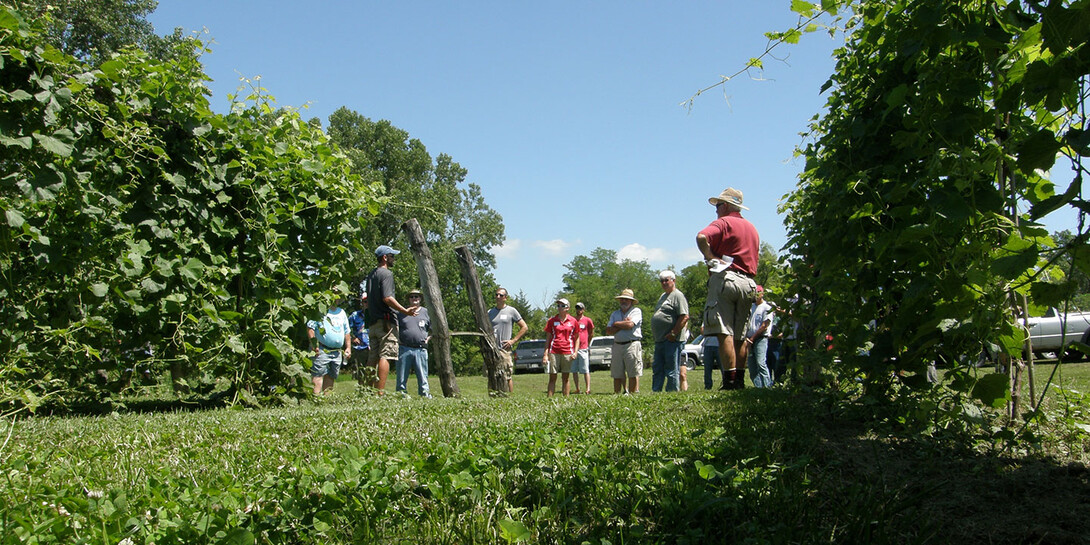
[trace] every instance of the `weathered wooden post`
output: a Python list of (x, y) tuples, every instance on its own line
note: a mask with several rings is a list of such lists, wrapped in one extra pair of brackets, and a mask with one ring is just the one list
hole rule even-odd
[(492, 323), (487, 313), (488, 308), (485, 304), (472, 253), (466, 246), (459, 246), (454, 250), (458, 258), (470, 305), (478, 327), (482, 333), (480, 340), (480, 347), (484, 362), (490, 392), (497, 392), (505, 395), (509, 392), (507, 379), (500, 371), (504, 355), (494, 335)]
[(430, 250), (426, 242), (422, 229), (415, 218), (411, 218), (401, 226), (407, 237), (415, 258), (425, 300), (432, 323), (431, 339), (432, 347), (432, 355), (436, 365), (434, 367), (439, 377), (444, 397), (458, 397), (460, 393), (453, 370), (450, 351), (451, 337), (438, 278)]

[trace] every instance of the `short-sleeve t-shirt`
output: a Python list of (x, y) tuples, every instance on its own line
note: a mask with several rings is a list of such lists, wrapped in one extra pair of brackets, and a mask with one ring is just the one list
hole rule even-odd
[(751, 337), (756, 334), (762, 323), (766, 320), (770, 322), (763, 336), (770, 336), (772, 332), (774, 318), (771, 305), (766, 301), (759, 304), (753, 303), (751, 306), (751, 314), (746, 333), (746, 337)]
[(513, 326), (523, 319), (517, 309), (507, 304), (501, 309), (494, 307), (488, 310), (488, 315), (493, 325), (494, 330), (494, 334), (498, 342), (503, 342), (512, 338), (513, 330)]
[(369, 275), (367, 280), (368, 290), (368, 311), (372, 322), (380, 319), (393, 320), (395, 317), (393, 312), (386, 304), (384, 298), (394, 296), (394, 279), (392, 271), (385, 267), (376, 267)]
[(575, 336), (578, 329), (578, 324), (574, 316), (569, 315), (566, 319), (562, 319), (557, 315), (549, 319), (545, 327), (545, 332), (553, 335), (552, 342), (549, 348), (550, 352), (556, 354), (572, 354), (574, 350)]
[(321, 320), (312, 320), (307, 322), (307, 327), (315, 332), (315, 337), (322, 346), (326, 348), (344, 348), (345, 337), (349, 330), (348, 316), (341, 308), (332, 308), (325, 314)]
[(399, 344), (403, 346), (414, 348), (425, 348), (430, 329), (430, 318), (426, 308), (420, 307), (416, 316), (398, 313), (399, 325)]
[(365, 321), (365, 310), (356, 310), (350, 314), (348, 318), (350, 327), (353, 347), (354, 350), (361, 350), (369, 348), (369, 336)]
[(581, 318), (576, 318), (579, 325), (579, 339), (580, 341), (579, 346), (580, 350), (585, 350), (589, 348), (589, 342), (595, 327), (593, 322), (588, 316), (584, 316)]
[(716, 219), (699, 233), (707, 238), (710, 248), (715, 255), (732, 257), (734, 260), (730, 267), (752, 277), (756, 274), (759, 258), (760, 245), (758, 232), (754, 226), (737, 212)]
[(627, 313), (617, 309), (610, 315), (609, 326), (613, 326), (616, 322), (628, 320), (632, 321), (634, 325), (632, 329), (621, 329), (614, 334), (614, 342), (628, 342), (642, 339), (642, 310), (634, 304)]
[(652, 319), (652, 330), (654, 342), (661, 342), (666, 341), (666, 336), (674, 326), (681, 316), (689, 314), (687, 299), (680, 290), (675, 289), (669, 293), (663, 293), (656, 304)]

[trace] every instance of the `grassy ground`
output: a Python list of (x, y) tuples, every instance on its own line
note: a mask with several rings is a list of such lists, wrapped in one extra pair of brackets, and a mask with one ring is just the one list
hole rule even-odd
[(651, 395), (646, 380), (637, 396), (613, 396), (607, 372), (593, 372), (592, 395), (546, 398), (544, 374), (516, 375), (513, 397), (489, 399), (482, 377), (460, 377), (461, 399), (382, 398), (358, 392), (352, 380), (338, 382), (334, 395), (315, 403), (271, 410), (222, 410), (19, 420), (2, 424), (0, 455), (0, 543), (287, 543), (489, 543), (521, 540), (532, 543), (1083, 543), (1090, 532), (1090, 477), (1085, 464), (1090, 448), (1082, 428), (1090, 402), (1070, 389), (1086, 385), (1090, 364), (1066, 364), (1060, 370), (1068, 398), (1055, 406), (1047, 429), (1030, 428), (1053, 438), (1037, 447), (997, 448), (998, 443), (967, 441), (950, 429), (904, 438), (874, 424), (874, 415), (809, 394), (787, 390), (703, 391), (701, 373), (694, 373), (690, 392)]

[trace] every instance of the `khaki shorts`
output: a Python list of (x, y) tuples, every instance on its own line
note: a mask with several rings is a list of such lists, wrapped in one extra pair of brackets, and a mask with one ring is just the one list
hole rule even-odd
[(511, 352), (501, 349), (501, 358), (499, 364), (499, 371), (504, 380), (511, 380), (513, 372), (513, 361)]
[(643, 367), (642, 360), (642, 346), (640, 341), (636, 340), (628, 343), (620, 344), (615, 342), (612, 346), (611, 361), (610, 367), (611, 371), (611, 377), (614, 379), (622, 379), (642, 376)]
[(388, 361), (397, 361), (399, 354), (399, 333), (397, 321), (379, 320), (368, 328), (370, 347), (367, 361), (369, 365), (376, 365), (380, 359), (384, 359)]
[(571, 373), (572, 364), (576, 356), (575, 354), (561, 354), (549, 353), (547, 362), (544, 371), (546, 374)]
[(752, 305), (756, 299), (756, 284), (753, 279), (730, 269), (711, 275), (708, 282), (708, 294), (703, 323), (703, 334), (708, 335), (724, 335), (733, 336), (738, 332), (745, 332)]

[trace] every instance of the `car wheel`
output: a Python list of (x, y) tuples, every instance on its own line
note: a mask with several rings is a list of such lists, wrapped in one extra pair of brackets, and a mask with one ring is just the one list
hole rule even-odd
[(686, 365), (688, 369), (692, 370), (699, 366), (700, 362), (695, 356), (691, 355), (686, 355)]
[(1060, 360), (1061, 363), (1065, 363), (1080, 362), (1086, 360), (1086, 355), (1080, 350), (1072, 346), (1067, 346), (1062, 352), (1062, 357)]

